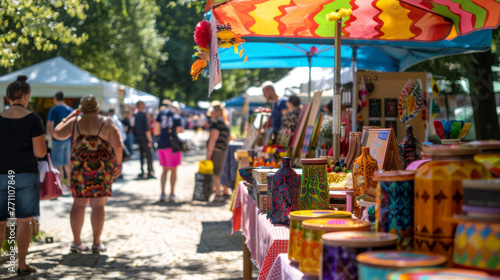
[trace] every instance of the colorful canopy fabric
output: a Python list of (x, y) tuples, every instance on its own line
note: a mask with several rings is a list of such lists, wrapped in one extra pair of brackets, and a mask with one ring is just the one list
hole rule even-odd
[[(448, 55), (487, 50), (491, 45), (491, 30), (482, 30), (465, 36), (459, 36), (452, 40), (444, 40), (437, 42), (427, 42), (363, 40), (342, 40), (341, 53), (341, 67), (350, 67), (353, 55), (353, 47), (356, 47), (357, 61), (357, 69), (384, 71), (403, 71), (409, 67), (424, 60)], [(222, 69), (253, 68), (290, 68), (302, 66), (309, 67), (307, 53), (313, 45), (318, 49), (312, 57), (312, 67), (333, 67), (335, 54), (333, 42), (329, 45), (258, 42), (247, 42), (242, 45), (248, 58), (246, 62), (237, 54), (235, 54), (232, 48), (227, 49), (219, 48), (219, 58)]]
[[(223, 1), (207, 0), (207, 11), (213, 8), (213, 13), (221, 24), (230, 24), (234, 32), (246, 38), (252, 37), (267, 38), (288, 38), (293, 41), (305, 43), (304, 39), (312, 38), (319, 39), (333, 38), (335, 31), (335, 23), (326, 21), (326, 14), (341, 8), (352, 8), (351, 16), (343, 20), (342, 38), (373, 40), (437, 41), (456, 36), (454, 24), (460, 34), (470, 32), (470, 29), (493, 28), (498, 25), (500, 10), (498, 2), (494, 0), (464, 0), (467, 4), (463, 12), (438, 14), (444, 8), (430, 2), (452, 2), (452, 0), (403, 0), (413, 5), (395, 0), (235, 0)], [(461, 6), (456, 4), (449, 10), (454, 12)], [(478, 2), (485, 2), (487, 6), (474, 5)], [(489, 2), (493, 2), (489, 11), (483, 8), (488, 7)], [(469, 24), (469, 18), (475, 18), (473, 25)], [(471, 14), (479, 11), (480, 15)]]

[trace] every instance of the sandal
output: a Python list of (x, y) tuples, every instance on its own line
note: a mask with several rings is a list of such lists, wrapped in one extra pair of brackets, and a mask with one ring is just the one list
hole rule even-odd
[(102, 244), (95, 245), (95, 243), (92, 247), (92, 252), (95, 253), (99, 253), (104, 252), (108, 249)]
[(17, 271), (17, 275), (28, 275), (32, 273), (35, 273), (37, 271), (35, 267), (28, 265), (27, 264), (27, 268), (23, 270), (24, 269), (18, 268)]
[(71, 246), (70, 251), (73, 253), (81, 253), (87, 251), (89, 251), (89, 248), (82, 243), (78, 244), (77, 244), (73, 242)]

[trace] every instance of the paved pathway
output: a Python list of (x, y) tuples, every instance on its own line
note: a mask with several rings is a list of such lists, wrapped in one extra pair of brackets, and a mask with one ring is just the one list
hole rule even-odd
[[(36, 242), (30, 246), (28, 262), (38, 268), (38, 272), (32, 276), (22, 278), (8, 272), (5, 263), (0, 264), (0, 279), (185, 279), (242, 279), (242, 266), (241, 233), (230, 234), (232, 212), (228, 211), (230, 201), (212, 203), (192, 201), (194, 182), (194, 173), (198, 168), (198, 161), (204, 159), (205, 149), (186, 153), (178, 170), (177, 192), (180, 199), (179, 202), (159, 202), (159, 179), (135, 180), (139, 169), (138, 159), (124, 163), (124, 180), (113, 184), (113, 197), (109, 198), (106, 208), (106, 219), (102, 236), (103, 243), (108, 247), (108, 251), (102, 254), (73, 254), (69, 252), (72, 236), (69, 220), (72, 198), (63, 196), (54, 201), (41, 201), (41, 211), (40, 230), (54, 238), (54, 243)], [(88, 207), (82, 237), (83, 242), (91, 247), (92, 241), (92, 233), (90, 223), (90, 209)], [(205, 139), (199, 134), (191, 137), (198, 144), (205, 143)], [(155, 160), (155, 170), (160, 171), (160, 165)], [(255, 278), (259, 272), (254, 271)]]

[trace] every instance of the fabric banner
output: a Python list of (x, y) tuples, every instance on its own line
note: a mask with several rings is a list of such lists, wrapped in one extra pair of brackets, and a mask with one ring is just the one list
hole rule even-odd
[(209, 91), (208, 96), (210, 96), (214, 89), (219, 89), (222, 85), (222, 79), (220, 63), (218, 49), (217, 28), (218, 22), (214, 15), (209, 19), (211, 34), (210, 50), (209, 73)]

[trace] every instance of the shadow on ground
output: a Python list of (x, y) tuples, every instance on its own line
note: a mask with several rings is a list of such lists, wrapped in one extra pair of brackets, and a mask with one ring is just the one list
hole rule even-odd
[(213, 222), (203, 221), (202, 224), (202, 231), (200, 239), (200, 243), (198, 245), (197, 253), (219, 252), (232, 251), (241, 251), (242, 245), (242, 235), (240, 231), (236, 232), (231, 236), (231, 226), (232, 226), (230, 221), (217, 221)]

